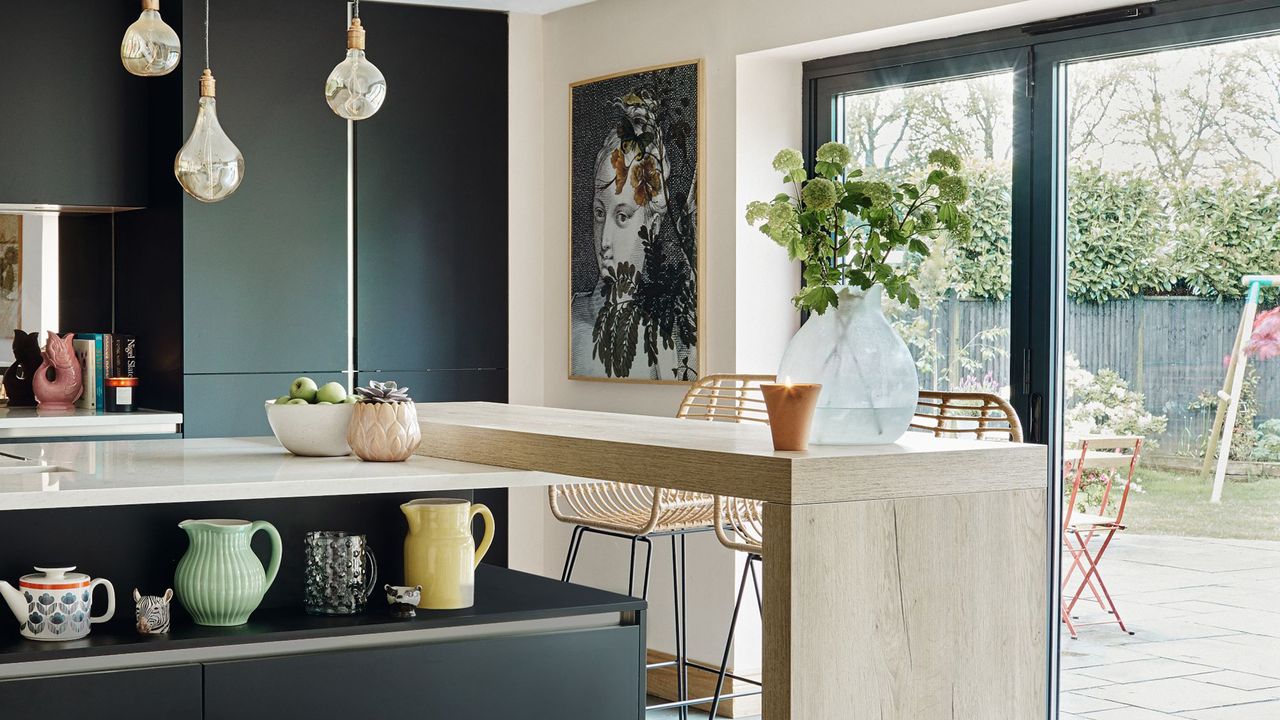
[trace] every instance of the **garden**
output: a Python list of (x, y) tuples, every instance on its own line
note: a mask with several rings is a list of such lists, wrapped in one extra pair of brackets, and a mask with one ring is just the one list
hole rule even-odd
[[(1200, 471), (1244, 302), (1243, 275), (1280, 273), (1280, 174), (1272, 150), (1280, 141), (1275, 109), (1280, 103), (1280, 40), (1264, 39), (1077, 64), (1069, 72), (1067, 195), (1066, 427), (1068, 434), (1138, 434), (1146, 441), (1127, 520), (1136, 533), (1280, 540), (1280, 362), (1255, 349), (1249, 360), (1222, 504), (1209, 503), (1211, 483)], [(928, 257), (904, 257), (920, 265), (919, 308), (889, 307), (893, 322), (912, 350), (923, 386), (947, 390), (988, 390), (1008, 395), (1012, 193), (1011, 120), (1005, 98), (1013, 77), (1001, 74), (848, 97), (843, 110), (844, 140), (873, 175), (896, 183), (915, 179), (938, 140), (961, 156), (971, 195), (964, 207), (971, 219), (970, 232), (937, 238)], [(1255, 339), (1259, 347), (1280, 343), (1280, 315), (1273, 290), (1263, 292)]]

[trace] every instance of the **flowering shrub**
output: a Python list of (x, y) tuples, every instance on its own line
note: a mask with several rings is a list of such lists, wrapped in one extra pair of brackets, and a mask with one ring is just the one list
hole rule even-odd
[[(1155, 436), (1162, 434), (1167, 427), (1167, 417), (1146, 412), (1144, 394), (1129, 389), (1127, 382), (1114, 370), (1102, 369), (1095, 374), (1083, 369), (1073, 354), (1067, 352), (1065, 371), (1066, 401), (1065, 424), (1069, 434), (1114, 434), (1143, 436), (1146, 450), (1156, 447)], [(1113, 511), (1123, 492), (1125, 470), (1086, 470), (1081, 481), (1081, 488), (1076, 500), (1076, 511), (1105, 513), (1108, 508), (1099, 508), (1108, 480), (1112, 481), (1112, 494), (1108, 499), (1109, 509)], [(1064, 491), (1069, 496), (1074, 475), (1067, 474)], [(1135, 477), (1131, 492), (1144, 492), (1141, 485)], [(1072, 457), (1072, 451), (1067, 449), (1066, 456), (1069, 461)]]
[(1074, 355), (1067, 353), (1065, 370), (1066, 398), (1065, 424), (1067, 432), (1073, 434), (1118, 434), (1143, 436), (1148, 449), (1155, 446), (1154, 437), (1163, 433), (1167, 425), (1167, 416), (1150, 414), (1145, 407), (1145, 398), (1143, 394), (1129, 389), (1127, 382), (1113, 370), (1103, 369), (1094, 374), (1081, 367)]

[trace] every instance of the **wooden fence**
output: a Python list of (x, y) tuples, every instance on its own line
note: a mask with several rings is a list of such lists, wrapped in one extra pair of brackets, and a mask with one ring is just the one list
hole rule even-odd
[[(1067, 309), (1066, 346), (1084, 368), (1092, 372), (1109, 367), (1128, 381), (1131, 389), (1144, 393), (1148, 411), (1168, 417), (1168, 428), (1161, 440), (1161, 452), (1195, 451), (1212, 422), (1212, 411), (1190, 411), (1188, 407), (1202, 392), (1220, 389), (1225, 371), (1223, 359), (1229, 353), (1240, 318), (1242, 301), (1216, 301), (1185, 297), (1134, 298), (1098, 304), (1070, 302)], [(978, 357), (971, 342), (981, 331), (995, 327), (1008, 327), (1009, 301), (952, 300), (925, 314), (938, 351), (936, 383), (925, 372), (922, 382), (945, 388), (979, 380), (988, 372), (1005, 385), (1009, 377), (1009, 357), (1003, 356), (982, 362), (980, 369), (965, 369), (961, 356)], [(1259, 421), (1280, 416), (1280, 360), (1249, 364), (1261, 376), (1258, 387)], [(1007, 347), (1007, 338), (999, 338), (1000, 345)]]

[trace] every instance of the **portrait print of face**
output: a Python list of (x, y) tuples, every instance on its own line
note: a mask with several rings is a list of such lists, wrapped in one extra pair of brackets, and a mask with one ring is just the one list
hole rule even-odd
[(698, 329), (698, 261), (700, 230), (697, 219), (700, 68), (698, 62), (636, 72), (575, 84), (572, 89), (571, 169), (570, 378), (686, 382), (697, 379), (699, 364)]

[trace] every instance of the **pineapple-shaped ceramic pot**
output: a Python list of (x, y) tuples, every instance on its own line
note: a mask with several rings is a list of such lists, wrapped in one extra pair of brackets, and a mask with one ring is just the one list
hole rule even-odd
[(367, 387), (355, 388), (360, 398), (354, 409), (354, 414), (348, 428), (347, 441), (354, 453), (364, 461), (394, 462), (407, 460), (421, 443), (421, 433), (415, 405), (408, 393), (408, 388), (399, 388), (395, 382), (382, 383), (374, 381)]

